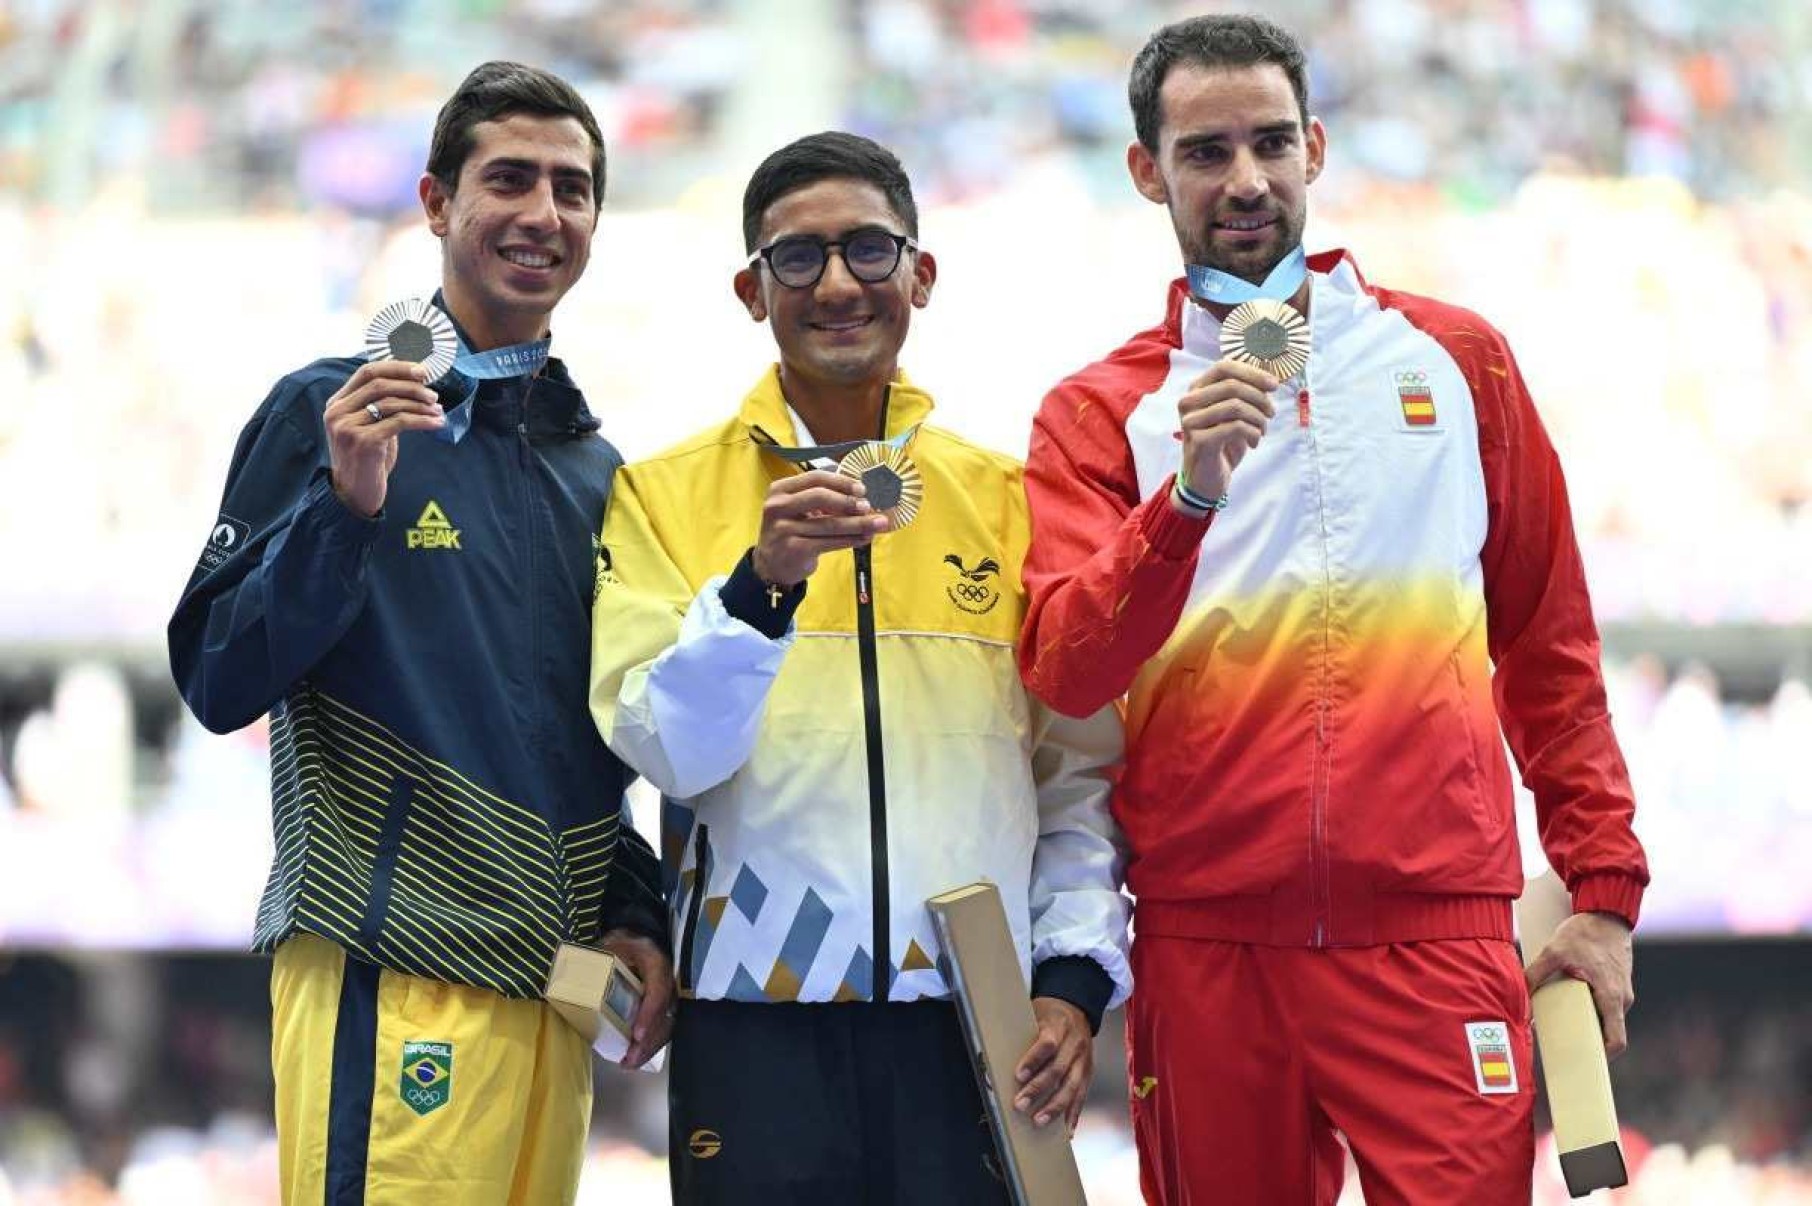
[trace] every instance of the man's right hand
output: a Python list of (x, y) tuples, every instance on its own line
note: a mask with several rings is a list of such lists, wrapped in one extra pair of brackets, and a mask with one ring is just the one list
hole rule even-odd
[(387, 491), (387, 479), (398, 458), (398, 434), (409, 430), (432, 431), (444, 425), (444, 416), (436, 394), (425, 382), (424, 369), (414, 362), (384, 360), (363, 364), (330, 399), (323, 413), (329, 446), (333, 490), (347, 507), (369, 518), (381, 511)]
[(1222, 358), (1197, 379), (1178, 403), (1182, 447), (1179, 478), (1190, 490), (1206, 499), (1216, 499), (1226, 494), (1233, 471), (1248, 452), (1257, 446), (1276, 410), (1268, 394), (1280, 384), (1277, 378), (1254, 366)]
[(780, 479), (771, 486), (763, 506), (760, 530), (753, 554), (753, 570), (762, 581), (788, 590), (810, 576), (823, 553), (867, 545), (889, 528), (887, 517), (874, 512), (859, 481), (828, 470), (814, 470)]

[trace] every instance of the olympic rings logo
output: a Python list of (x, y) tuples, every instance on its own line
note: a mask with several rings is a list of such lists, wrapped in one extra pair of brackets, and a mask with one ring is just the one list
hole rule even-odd
[(1000, 597), (998, 591), (991, 587), (967, 581), (960, 581), (947, 586), (947, 595), (955, 606), (967, 613), (975, 615), (987, 614), (998, 604)]
[(1395, 375), (1395, 381), (1400, 386), (1423, 386), (1428, 384), (1429, 375), (1426, 371), (1418, 370), (1398, 372)]
[(423, 1107), (436, 1104), (443, 1098), (440, 1092), (414, 1088), (403, 1091), (404, 1100), (414, 1106)]
[(1483, 1025), (1473, 1027), (1471, 1031), (1474, 1038), (1483, 1041), (1501, 1042), (1505, 1037), (1503, 1029), (1494, 1025)]

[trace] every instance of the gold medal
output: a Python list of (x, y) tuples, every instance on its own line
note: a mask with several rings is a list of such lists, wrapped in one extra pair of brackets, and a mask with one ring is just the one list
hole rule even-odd
[(1259, 367), (1282, 381), (1299, 375), (1306, 367), (1310, 346), (1310, 328), (1304, 316), (1288, 303), (1267, 299), (1244, 302), (1232, 310), (1222, 324), (1222, 344), (1224, 353), (1232, 359)]
[(450, 318), (431, 302), (417, 298), (394, 303), (385, 307), (371, 320), (366, 333), (366, 358), (371, 361), (392, 359), (423, 364), (429, 383), (437, 382), (452, 369), (458, 354), (458, 339)]
[(838, 463), (837, 470), (841, 475), (859, 480), (865, 487), (865, 497), (875, 511), (888, 516), (893, 531), (905, 528), (916, 517), (923, 499), (923, 483), (921, 473), (904, 450), (886, 443), (870, 442), (858, 446), (844, 455)]

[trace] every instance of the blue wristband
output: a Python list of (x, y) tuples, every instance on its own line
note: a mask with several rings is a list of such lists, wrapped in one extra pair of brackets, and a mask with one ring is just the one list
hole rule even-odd
[(1176, 498), (1188, 509), (1204, 514), (1220, 511), (1228, 505), (1229, 497), (1225, 492), (1216, 498), (1210, 499), (1192, 490), (1179, 476), (1175, 480), (1173, 490)]

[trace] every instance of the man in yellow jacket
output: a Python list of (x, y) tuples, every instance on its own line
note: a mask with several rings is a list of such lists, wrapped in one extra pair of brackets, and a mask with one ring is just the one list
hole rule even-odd
[(825, 132), (782, 147), (757, 169), (744, 196), (744, 236), (751, 257), (733, 283), (752, 320), (769, 323), (781, 353), (729, 421), (619, 474), (603, 526), (591, 706), (608, 745), (663, 792), (663, 847), (681, 993), (670, 1080), (673, 1189), (678, 1202), (1004, 1202), (1005, 1192), (924, 899), (983, 878), (998, 884), (1033, 992), (1040, 1034), (1021, 1064), (1017, 1106), (1043, 1125), (1075, 1125), (1092, 1068), (1090, 1034), (1130, 990), (1122, 854), (1105, 804), (1123, 740), (1116, 712), (1066, 720), (1025, 695), (1013, 654), (1026, 603), (1019, 575), (1029, 532), (1019, 464), (925, 423), (932, 401), (897, 368), (912, 311), (928, 304), (937, 263), (919, 244), (910, 184), (893, 154), (862, 137)]

